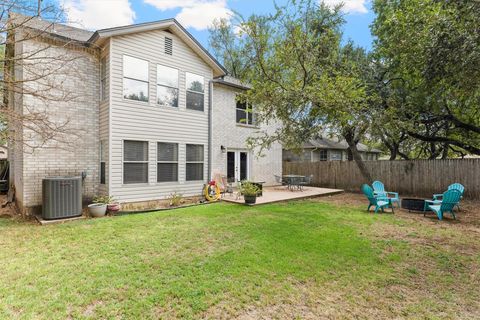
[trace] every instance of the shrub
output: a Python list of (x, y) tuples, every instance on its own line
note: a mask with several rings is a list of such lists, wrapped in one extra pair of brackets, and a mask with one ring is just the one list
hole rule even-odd
[(169, 201), (169, 205), (174, 207), (179, 206), (182, 202), (183, 197), (182, 194), (176, 192), (172, 192), (167, 198)]

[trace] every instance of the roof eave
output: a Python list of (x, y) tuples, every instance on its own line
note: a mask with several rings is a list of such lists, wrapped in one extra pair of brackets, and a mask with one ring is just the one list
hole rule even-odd
[(238, 89), (245, 90), (247, 90), (252, 89), (248, 87), (243, 85), (237, 84), (220, 79), (214, 79), (213, 82), (214, 83), (223, 85), (231, 87)]
[(94, 44), (100, 45), (108, 38), (114, 36), (124, 35), (155, 30), (158, 29), (169, 29), (174, 32), (190, 45), (199, 48), (195, 52), (201, 56), (213, 69), (213, 77), (219, 77), (227, 74), (227, 70), (178, 22), (174, 19), (167, 19), (158, 21), (126, 26), (117, 27), (99, 30), (94, 33), (88, 41)]

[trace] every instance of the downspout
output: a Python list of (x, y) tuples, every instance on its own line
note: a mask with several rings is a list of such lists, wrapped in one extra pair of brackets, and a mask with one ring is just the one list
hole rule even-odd
[(209, 182), (212, 178), (211, 176), (212, 170), (212, 123), (213, 123), (212, 119), (213, 115), (212, 108), (213, 83), (212, 79), (209, 82), (209, 91), (208, 112), (208, 176)]

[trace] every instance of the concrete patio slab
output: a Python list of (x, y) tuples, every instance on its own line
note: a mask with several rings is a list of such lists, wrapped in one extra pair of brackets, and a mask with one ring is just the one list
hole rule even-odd
[(59, 219), (50, 220), (46, 220), (41, 217), (41, 215), (35, 215), (36, 220), (42, 225), (47, 225), (58, 224), (84, 219), (88, 218), (85, 215), (74, 217)]
[[(304, 187), (302, 191), (297, 190), (293, 191), (288, 190), (285, 186), (278, 186), (274, 187), (263, 187), (263, 196), (257, 197), (255, 206), (256, 205), (279, 202), (291, 200), (295, 200), (316, 197), (333, 195), (343, 193), (344, 191), (340, 189), (319, 188), (315, 187)], [(221, 199), (228, 202), (244, 204), (244, 200), (241, 195), (237, 200), (237, 193), (235, 192), (232, 194), (227, 194)]]

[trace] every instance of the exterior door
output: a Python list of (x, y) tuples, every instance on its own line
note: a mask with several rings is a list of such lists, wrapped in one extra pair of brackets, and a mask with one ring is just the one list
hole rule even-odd
[(248, 164), (249, 159), (248, 152), (242, 151), (227, 151), (227, 176), (228, 182), (233, 182), (245, 180), (249, 178), (249, 171), (248, 173), (249, 162)]

